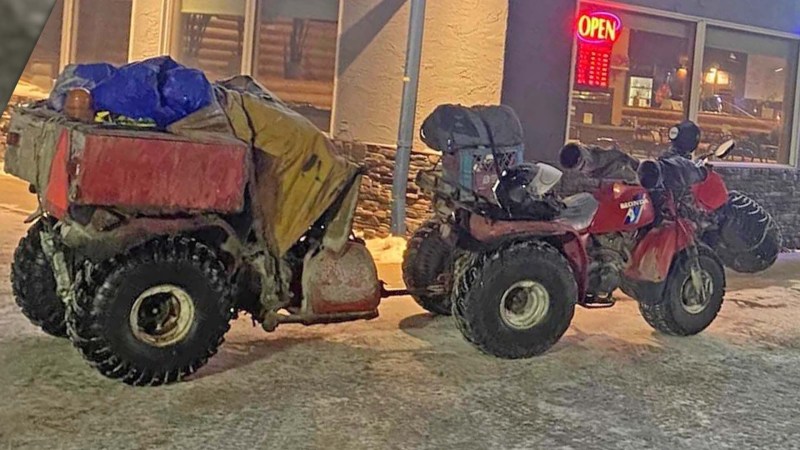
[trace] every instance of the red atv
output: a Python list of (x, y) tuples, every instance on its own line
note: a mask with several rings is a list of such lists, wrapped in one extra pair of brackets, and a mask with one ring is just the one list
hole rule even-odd
[[(452, 312), (465, 338), (484, 352), (503, 358), (531, 357), (545, 352), (566, 332), (577, 304), (588, 308), (613, 306), (612, 293), (620, 286), (639, 302), (642, 314), (648, 323), (659, 331), (675, 335), (692, 335), (702, 331), (714, 320), (722, 304), (725, 285), (724, 269), (715, 252), (697, 238), (698, 226), (683, 214), (682, 199), (662, 192), (663, 207), (657, 211), (652, 194), (659, 190), (657, 183), (647, 180), (640, 184), (637, 176), (638, 160), (623, 161), (616, 169), (618, 181), (603, 181), (595, 194), (579, 194), (560, 201), (548, 192), (559, 180), (561, 173), (545, 164), (522, 164), (499, 173), (494, 200), (472, 193), (432, 172), (421, 172), (417, 180), (421, 187), (435, 192), (438, 210), (444, 218), (445, 238), (452, 236), (457, 255), (452, 280), (443, 286), (452, 285)], [(712, 172), (703, 184), (693, 188), (700, 201), (718, 208), (727, 202), (727, 193), (717, 176)], [(585, 147), (567, 146), (562, 152), (562, 160), (573, 159), (575, 168), (586, 154)], [(722, 157), (732, 149), (732, 142), (717, 148), (716, 156)]]

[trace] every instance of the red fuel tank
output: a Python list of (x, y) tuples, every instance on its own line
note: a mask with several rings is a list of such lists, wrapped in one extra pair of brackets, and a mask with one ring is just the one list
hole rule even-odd
[(619, 232), (634, 231), (652, 223), (655, 219), (655, 210), (651, 199), (646, 189), (640, 186), (615, 182), (602, 185), (594, 195), (599, 203), (599, 208), (589, 229), (589, 234), (601, 234)]

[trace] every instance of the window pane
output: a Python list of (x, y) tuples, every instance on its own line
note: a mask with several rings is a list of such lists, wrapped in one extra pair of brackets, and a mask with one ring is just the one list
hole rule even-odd
[(59, 72), (61, 49), (61, 38), (64, 7), (63, 0), (57, 0), (50, 16), (24, 70), (16, 93), (22, 95), (37, 94), (33, 92), (25, 92), (33, 90), (37, 91), (40, 96), (46, 95), (51, 90)]
[[(591, 143), (606, 139), (614, 140), (625, 150), (641, 158), (656, 156), (666, 148), (668, 141), (668, 129), (686, 116), (691, 73), (693, 26), (686, 23), (631, 13), (587, 7), (581, 11), (580, 16), (588, 15), (611, 21), (618, 20), (619, 29), (613, 35), (609, 24), (599, 36), (605, 41), (588, 43), (582, 39), (578, 39), (576, 74), (571, 108), (570, 139)], [(591, 28), (576, 31), (591, 34)]]
[(788, 164), (789, 160), (790, 133), (798, 48), (796, 42), (741, 32), (713, 28), (709, 28), (704, 57), (700, 110), (698, 122), (703, 131), (703, 147), (731, 137), (737, 140), (737, 148), (729, 159), (740, 161)]
[(183, 64), (203, 70), (211, 81), (230, 77), (241, 73), (244, 28), (245, 0), (182, 0), (177, 2), (179, 10), (174, 52), (175, 58)]
[(295, 109), (305, 115), (323, 130), (329, 130), (332, 105), (337, 44), (339, 0), (312, 0), (301, 2), (294, 0), (260, 0), (254, 75), (260, 82)]
[(127, 64), (128, 60), (130, 37), (132, 6), (132, 0), (79, 0), (77, 4), (78, 10), (76, 16), (75, 28), (76, 32), (76, 46), (75, 63), (81, 63), (105, 62), (117, 65)]

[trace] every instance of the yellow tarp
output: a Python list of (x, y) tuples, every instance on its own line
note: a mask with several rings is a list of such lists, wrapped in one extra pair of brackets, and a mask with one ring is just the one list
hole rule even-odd
[(218, 97), (225, 117), (221, 122), (219, 110), (190, 116), (186, 122), (175, 124), (169, 131), (188, 136), (222, 132), (226, 128), (231, 128), (234, 135), (241, 140), (251, 144), (256, 151), (254, 156), (256, 207), (262, 219), (263, 235), (277, 256), (282, 256), (295, 244), (335, 201), (357, 171), (357, 166), (346, 159), (325, 135), (308, 120), (282, 103), (248, 77), (238, 77), (218, 85)]

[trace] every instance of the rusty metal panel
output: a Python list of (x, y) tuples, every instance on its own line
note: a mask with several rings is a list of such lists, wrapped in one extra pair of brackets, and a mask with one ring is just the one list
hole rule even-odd
[(72, 150), (72, 180), (69, 200), (75, 204), (110, 206), (145, 212), (208, 212), (231, 213), (241, 211), (244, 203), (244, 193), (247, 181), (249, 155), (248, 146), (237, 141), (197, 142), (166, 137), (153, 133), (119, 133), (105, 132), (84, 133), (74, 130)]
[(319, 315), (345, 313), (355, 313), (376, 311), (381, 299), (381, 288), (374, 260), (364, 245), (349, 241), (340, 255), (326, 248), (316, 255), (306, 260), (302, 276), (305, 314)]

